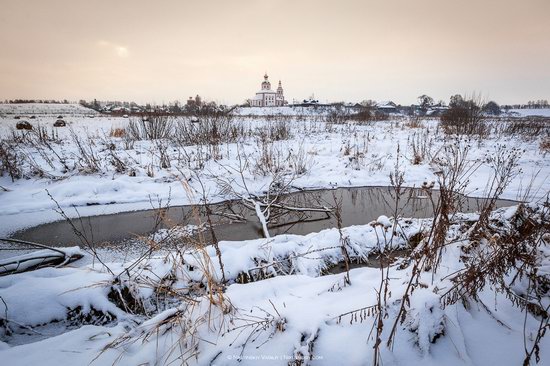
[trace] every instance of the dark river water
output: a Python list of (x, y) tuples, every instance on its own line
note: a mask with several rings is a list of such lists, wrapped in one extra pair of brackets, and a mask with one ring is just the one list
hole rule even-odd
[[(142, 237), (163, 228), (169, 228), (175, 225), (197, 224), (206, 222), (205, 209), (201, 206), (181, 206), (161, 209), (137, 211), (89, 217), (73, 220), (74, 228), (68, 221), (60, 221), (44, 224), (15, 233), (13, 237), (54, 246), (64, 246), (85, 245), (84, 236), (88, 242), (100, 246), (126, 242), (130, 239)], [(304, 191), (285, 195), (286, 204), (295, 207), (331, 207), (340, 206), (342, 226), (366, 224), (382, 215), (394, 216), (396, 204), (395, 194), (392, 188), (384, 187), (361, 187), (359, 188), (342, 188), (330, 190)], [(211, 205), (213, 226), (218, 240), (239, 240), (262, 238), (262, 228), (253, 211), (248, 209), (238, 202), (227, 202)], [(337, 226), (337, 220), (334, 214), (330, 215), (320, 212), (286, 212), (274, 211), (271, 216), (269, 232), (272, 236), (283, 233), (306, 234)], [(405, 217), (423, 218), (433, 216), (432, 202), (420, 189), (408, 189), (400, 198), (397, 211), (400, 216)], [(476, 212), (483, 203), (484, 199), (465, 197), (461, 197), (458, 208), (459, 212)], [(517, 201), (499, 200), (496, 207), (503, 207), (515, 205)], [(246, 218), (246, 222), (238, 222), (229, 218), (237, 214)], [(437, 200), (438, 192), (433, 190), (433, 199)]]

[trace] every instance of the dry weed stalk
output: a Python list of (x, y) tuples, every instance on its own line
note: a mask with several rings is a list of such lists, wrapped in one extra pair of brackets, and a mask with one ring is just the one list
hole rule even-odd
[(4, 172), (7, 172), (13, 182), (17, 179), (21, 178), (22, 174), (20, 166), (19, 158), (15, 151), (15, 146), (6, 141), (2, 140), (0, 142), (0, 176), (2, 176)]
[[(488, 285), (498, 293), (502, 293), (527, 316), (529, 312), (540, 320), (536, 335), (530, 345), (524, 328), (524, 342), (525, 354), (524, 365), (529, 365), (534, 355), (536, 363), (540, 361), (540, 341), (544, 337), (546, 330), (550, 328), (550, 318), (549, 307), (546, 300), (550, 293), (550, 280), (544, 271), (540, 271), (541, 262), (539, 257), (550, 243), (550, 200), (536, 207), (520, 204), (514, 216), (510, 221), (511, 225), (503, 225), (497, 221), (495, 224), (487, 224), (485, 228), (487, 232), (475, 247), (469, 246), (465, 247), (462, 257), (465, 267), (451, 278), (453, 286), (441, 295), (442, 304), (446, 306), (460, 302), (466, 303), (470, 300), (481, 302), (478, 296)], [(517, 291), (522, 279), (527, 279), (527, 287), (521, 290)]]
[(470, 160), (469, 155), (471, 147), (469, 140), (457, 139), (450, 144), (445, 146), (442, 152), (436, 161), (441, 169), (436, 173), (437, 177), (437, 184), (439, 191), (439, 198), (436, 204), (432, 201), (434, 209), (434, 221), (427, 241), (425, 241), (425, 247), (427, 259), (425, 269), (431, 269), (435, 272), (440, 262), (442, 251), (445, 245), (445, 241), (451, 218), (458, 210), (461, 197), (469, 183), (470, 178), (480, 166), (481, 162), (474, 160)]
[(493, 176), (487, 183), (484, 195), (483, 206), (480, 210), (479, 218), (471, 231), (470, 240), (475, 242), (483, 235), (486, 230), (489, 223), (489, 218), (490, 214), (494, 209), (497, 201), (511, 181), (521, 173), (521, 169), (519, 169), (519, 160), (523, 151), (516, 148), (508, 149), (503, 145), (498, 145), (495, 152), (487, 157), (486, 162), (493, 171)]
[[(150, 240), (150, 250), (139, 258), (119, 276), (125, 275), (124, 286), (130, 286), (134, 283), (139, 283), (143, 286), (150, 286), (157, 292), (161, 292), (170, 297), (179, 306), (164, 311), (135, 328), (128, 334), (119, 337), (105, 347), (102, 352), (113, 348), (118, 349), (127, 347), (139, 341), (146, 343), (154, 342), (170, 332), (177, 335), (177, 341), (167, 349), (157, 350), (161, 352), (158, 356), (159, 362), (167, 362), (176, 359), (186, 365), (189, 360), (197, 357), (201, 340), (197, 333), (201, 327), (206, 326), (208, 330), (221, 332), (227, 328), (227, 316), (236, 311), (225, 294), (223, 284), (225, 280), (221, 255), (215, 239), (213, 244), (209, 242), (201, 229), (196, 236), (182, 238), (180, 243), (175, 250), (169, 252), (166, 258), (172, 265), (172, 270), (168, 278), (174, 278), (165, 283), (163, 279), (147, 283), (140, 276), (140, 264), (150, 257), (154, 250), (160, 248), (160, 243), (156, 243)], [(177, 288), (173, 286), (177, 278), (193, 283), (192, 279), (188, 276), (186, 260), (188, 256), (192, 256), (194, 265), (203, 274), (205, 286), (198, 286), (194, 288)], [(206, 248), (211, 244), (215, 246), (222, 275), (221, 282)], [(192, 215), (198, 226), (202, 226), (201, 217), (198, 206), (194, 206)], [(186, 182), (182, 180), (182, 184), (188, 195), (192, 196), (193, 192)], [(123, 358), (122, 352), (117, 362)], [(208, 225), (212, 228), (212, 224), (209, 219)], [(161, 214), (160, 219), (164, 220)]]
[(342, 208), (342, 196), (338, 200), (334, 191), (332, 194), (334, 203), (333, 213), (336, 218), (337, 226), (340, 238), (340, 246), (345, 266), (346, 274), (344, 278), (344, 285), (351, 285), (351, 281), (349, 272), (350, 268), (350, 258), (349, 253), (347, 248), (349, 245), (349, 237), (344, 235), (342, 228), (342, 214), (341, 216)]

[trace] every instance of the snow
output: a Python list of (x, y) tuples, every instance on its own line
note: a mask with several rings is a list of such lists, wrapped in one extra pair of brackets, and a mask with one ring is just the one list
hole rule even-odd
[[(102, 325), (83, 325), (76, 329), (68, 328), (51, 337), (35, 337), (31, 343), (23, 336), (8, 336), (0, 348), (1, 359), (11, 365), (44, 364), (99, 364), (160, 364), (176, 362), (183, 353), (190, 364), (254, 365), (261, 361), (283, 366), (304, 356), (321, 365), (362, 364), (372, 359), (372, 327), (376, 316), (355, 310), (375, 305), (381, 273), (379, 269), (366, 267), (350, 270), (348, 285), (344, 280), (344, 274), (322, 276), (323, 262), (342, 260), (339, 230), (333, 229), (303, 236), (289, 235), (272, 237), (276, 262), (285, 263), (284, 257), (297, 261), (290, 272), (244, 284), (235, 283), (238, 273), (251, 271), (262, 254), (263, 239), (236, 243), (220, 242), (229, 283), (223, 294), (233, 310), (224, 313), (206, 296), (197, 295), (196, 282), (210, 283), (198, 262), (216, 266), (216, 261), (204, 260), (201, 249), (186, 249), (183, 258), (176, 254), (149, 258), (131, 270), (132, 282), (125, 276), (120, 277), (121, 286), (134, 284), (134, 294), (146, 303), (157, 295), (150, 289), (175, 276), (173, 289), (196, 298), (193, 307), (183, 300), (146, 316), (130, 315), (117, 307), (106, 297), (117, 281), (103, 266), (96, 264), (73, 268), (46, 268), (31, 272), (0, 278), (0, 294), (5, 303), (0, 313), (7, 310), (13, 328), (42, 324), (55, 320), (63, 323), (68, 310), (81, 306), (84, 314), (91, 309), (112, 313), (116, 318), (116, 322)], [(381, 356), (385, 364), (432, 365), (494, 364), (510, 365), (522, 363), (524, 328), (530, 343), (539, 320), (529, 314), (524, 318), (503, 294), (492, 292), (489, 287), (480, 294), (480, 300), (489, 307), (474, 303), (465, 308), (462, 301), (442, 308), (439, 296), (450, 283), (448, 277), (462, 267), (457, 255), (461, 242), (454, 242), (444, 251), (440, 270), (434, 279), (429, 271), (420, 275), (421, 285), (412, 295), (408, 314), (399, 328), (393, 350), (382, 345)], [(363, 225), (345, 228), (343, 235), (351, 239), (350, 251), (365, 256), (389, 242), (382, 234), (385, 229), (378, 225)], [(392, 320), (399, 306), (399, 299), (411, 274), (411, 266), (396, 266), (389, 268), (388, 277), (391, 282), (387, 310)], [(398, 226), (405, 230), (398, 237), (409, 236), (431, 221), (430, 220), (401, 220)], [(542, 338), (541, 357), (547, 361), (550, 338)], [(124, 273), (129, 264), (109, 264), (113, 273)], [(510, 209), (501, 209), (492, 214), (494, 218), (507, 218)], [(197, 344), (198, 357), (189, 357), (197, 339), (205, 340)], [(193, 331), (178, 317), (183, 317), (196, 327)], [(384, 334), (389, 333), (390, 320), (385, 320)], [(459, 231), (456, 225), (450, 229), (450, 238)], [(379, 221), (392, 223), (390, 218), (380, 218)], [(397, 249), (406, 242), (393, 243)], [(208, 246), (209, 257), (216, 255)], [(213, 279), (220, 278), (217, 268)], [(194, 337), (187, 336), (190, 331), (196, 332)]]
[(73, 248), (68, 248), (52, 250), (50, 249), (38, 250), (31, 253), (26, 253), (21, 255), (9, 257), (8, 259), (0, 260), (0, 273), (10, 272), (15, 271), (20, 272), (53, 260), (54, 261), (62, 259), (67, 262), (71, 256), (82, 256), (85, 254), (77, 247), (71, 247)]
[(31, 326), (65, 319), (67, 315), (67, 309), (75, 309), (79, 306), (83, 307), (82, 312), (87, 313), (92, 306), (94, 309), (112, 313), (119, 316), (127, 316), (122, 311), (106, 298), (106, 289), (99, 286), (81, 287), (83, 283), (99, 283), (107, 281), (112, 277), (110, 275), (89, 269), (85, 270), (76, 268), (45, 268), (36, 271), (0, 277), (0, 296), (5, 301), (0, 303), (0, 313), (7, 314), (9, 319), (20, 325)]
[[(383, 273), (374, 264), (380, 251), (411, 250), (408, 239), (431, 228), (432, 219), (394, 219), (389, 212), (371, 223), (301, 235), (280, 235), (262, 239), (218, 243), (227, 284), (219, 284), (222, 273), (215, 247), (189, 241), (187, 235), (205, 228), (192, 225), (179, 229), (176, 236), (181, 242), (177, 250), (157, 252), (135, 263), (136, 256), (99, 263), (89, 255), (63, 268), (48, 268), (0, 277), (0, 360), (9, 365), (44, 364), (182, 364), (181, 356), (191, 365), (256, 365), (262, 363), (285, 365), (303, 358), (319, 365), (368, 364), (373, 360), (373, 330), (376, 314), (358, 309), (374, 309)], [(250, 194), (261, 196), (270, 185), (272, 176), (253, 169), (262, 152), (258, 132), (278, 124), (267, 116), (279, 114), (290, 116), (291, 138), (272, 142), (269, 146), (279, 158), (281, 171), (292, 176), (297, 156), (304, 156), (306, 172), (297, 174), (292, 184), (295, 189), (388, 185), (390, 172), (396, 171), (398, 145), (406, 186), (421, 186), (436, 181), (441, 162), (427, 158), (413, 165), (411, 139), (421, 135), (433, 155), (455, 141), (443, 136), (434, 120), (421, 121), (422, 128), (411, 129), (403, 118), (360, 125), (354, 123), (334, 124), (325, 121), (323, 113), (289, 107), (265, 108), (241, 108), (232, 121), (246, 132), (239, 143), (221, 144), (218, 158), (197, 161), (205, 146), (183, 146), (190, 162), (178, 158), (183, 148), (167, 141), (170, 167), (162, 169), (154, 141), (138, 141), (126, 149), (124, 138), (108, 136), (113, 129), (127, 127), (130, 119), (101, 116), (89, 120), (86, 110), (66, 117), (68, 127), (53, 130), (54, 107), (45, 107), (33, 122), (60, 136), (50, 143), (55, 153), (65, 158), (66, 169), (50, 150), (42, 150), (25, 143), (16, 145), (26, 177), (13, 181), (5, 174), (0, 179), (0, 236), (22, 228), (58, 219), (54, 198), (69, 215), (93, 215), (148, 208), (169, 199), (171, 205), (199, 203), (203, 192), (211, 203), (232, 197), (217, 186), (216, 177), (224, 177), (240, 195), (245, 182)], [(479, 302), (441, 305), (441, 295), (452, 286), (451, 276), (464, 269), (462, 246), (467, 244), (460, 222), (478, 219), (478, 214), (455, 216), (437, 273), (421, 272), (418, 278), (419, 285), (410, 298), (409, 311), (398, 326), (393, 349), (381, 346), (381, 363), (414, 365), (519, 364), (524, 360), (524, 341), (532, 345), (540, 319), (515, 307), (506, 296), (488, 286), (479, 293)], [(550, 156), (539, 149), (542, 136), (527, 138), (492, 133), (486, 140), (470, 141), (469, 161), (481, 163), (470, 179), (466, 191), (469, 195), (484, 196), (492, 171), (485, 158), (500, 146), (524, 148), (518, 163), (522, 171), (503, 192), (503, 197), (513, 199), (524, 196), (531, 181), (530, 207), (538, 207), (550, 188)], [(384, 275), (389, 281), (382, 340), (386, 340), (414, 268), (405, 258), (398, 258)], [(91, 173), (80, 166), (78, 145), (71, 131), (90, 147), (98, 162), (98, 171)], [(550, 273), (550, 243), (546, 234), (537, 249), (537, 270), (543, 275)], [(16, 122), (12, 114), (24, 114), (21, 109), (0, 116), (0, 136), (9, 140)], [(347, 273), (326, 274), (345, 259), (343, 244), (352, 262), (363, 264)], [(517, 206), (494, 211), (491, 218), (505, 221), (504, 228), (517, 215)], [(111, 162), (113, 151), (125, 160), (136, 176), (116, 172)], [(112, 298), (127, 291), (137, 302), (140, 312), (123, 307)], [(226, 167), (239, 167), (239, 153), (249, 158), (251, 168), (240, 173)], [(541, 345), (542, 362), (549, 362), (550, 337), (543, 338)], [(174, 234), (161, 230), (148, 238), (159, 242)], [(517, 282), (514, 291), (521, 295), (527, 286), (525, 280)], [(31, 173), (38, 167), (45, 171), (43, 176)], [(258, 217), (265, 219), (259, 205), (255, 205)]]
[(391, 226), (392, 226), (392, 224), (388, 217), (384, 215), (382, 215), (378, 217), (376, 221), (384, 227), (387, 228)]
[(233, 114), (239, 116), (311, 116), (320, 116), (327, 115), (335, 110), (335, 108), (322, 106), (311, 107), (291, 106), (280, 106), (278, 107), (240, 107), (233, 111)]
[(510, 109), (507, 113), (514, 116), (524, 117), (533, 116), (546, 117), (550, 117), (550, 108), (544, 108), (540, 109), (532, 108), (527, 108), (523, 109)]
[(204, 231), (205, 229), (204, 225), (195, 225), (189, 224), (184, 226), (176, 226), (172, 228), (168, 229), (160, 229), (150, 235), (150, 240), (157, 242), (163, 242), (167, 240), (179, 240), (190, 237), (200, 231)]
[(75, 103), (70, 104), (54, 103), (32, 103), (8, 104), (0, 103), (0, 115), (49, 115), (53, 114), (60, 115), (98, 115), (97, 111), (91, 109)]

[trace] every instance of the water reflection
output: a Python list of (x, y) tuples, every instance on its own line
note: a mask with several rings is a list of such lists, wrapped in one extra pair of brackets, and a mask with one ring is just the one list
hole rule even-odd
[[(366, 224), (382, 215), (391, 216), (396, 212), (401, 216), (423, 218), (433, 216), (432, 200), (421, 189), (408, 189), (401, 195), (396, 210), (396, 194), (390, 187), (361, 187), (299, 192), (284, 196), (288, 203), (296, 207), (326, 206), (335, 207), (335, 199), (341, 202), (342, 210), (341, 214), (343, 226)], [(88, 217), (75, 222), (76, 227), (91, 241), (97, 244), (108, 242), (120, 242), (139, 236), (145, 236), (154, 231), (176, 225), (195, 224), (206, 221), (203, 207), (182, 206), (159, 210), (149, 210)], [(253, 213), (234, 201), (212, 205), (212, 211), (239, 214), (247, 218), (246, 222), (232, 220), (226, 216), (217, 215), (213, 217), (216, 235), (219, 240), (242, 240), (262, 237), (262, 229)], [(287, 233), (298, 234), (306, 234), (337, 226), (336, 217), (320, 212), (293, 212), (287, 215), (273, 214), (270, 224), (270, 235)], [(67, 221), (59, 221), (38, 226), (15, 234), (16, 238), (61, 246), (84, 245)], [(473, 212), (478, 210), (485, 200), (461, 196), (457, 203), (459, 212)], [(499, 200), (496, 207), (514, 206), (515, 201)], [(433, 190), (432, 199), (437, 202), (439, 193)]]

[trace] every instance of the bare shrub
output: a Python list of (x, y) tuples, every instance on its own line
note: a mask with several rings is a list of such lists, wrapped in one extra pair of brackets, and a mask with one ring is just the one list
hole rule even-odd
[(530, 117), (526, 117), (524, 118), (517, 118), (501, 120), (501, 125), (503, 125), (502, 133), (506, 135), (517, 136), (521, 136), (528, 139), (538, 137), (550, 138), (550, 118)]
[(297, 151), (290, 149), (288, 159), (290, 166), (293, 170), (294, 176), (299, 176), (304, 174), (310, 169), (311, 163), (311, 158), (310, 160), (302, 142)]
[(283, 171), (285, 166), (285, 160), (282, 153), (273, 142), (263, 136), (256, 139), (259, 153), (256, 158), (253, 165), (253, 173), (263, 175), (261, 176), (266, 176), (279, 173)]
[(173, 121), (170, 117), (159, 115), (150, 115), (143, 118), (131, 118), (127, 127), (125, 133), (131, 136), (135, 140), (146, 140), (167, 139), (173, 134)]
[(281, 118), (274, 121), (269, 121), (267, 125), (263, 127), (258, 128), (256, 134), (262, 139), (273, 141), (287, 140), (292, 137), (290, 124), (289, 119), (285, 118)]
[(167, 141), (158, 139), (154, 141), (155, 149), (156, 147), (156, 152), (158, 152), (159, 164), (161, 168), (165, 169), (170, 168), (171, 164), (170, 163), (170, 156), (168, 152), (168, 149), (169, 145)]
[(121, 157), (119, 155), (117, 151), (117, 144), (111, 139), (106, 136), (103, 140), (103, 144), (105, 145), (105, 150), (108, 154), (109, 161), (114, 168), (117, 173), (125, 173), (128, 169), (128, 165), (126, 161)]
[[(169, 332), (174, 334), (172, 349), (157, 358), (158, 364), (168, 364), (172, 357), (176, 357), (182, 364), (187, 364), (198, 356), (202, 339), (198, 334), (202, 326), (222, 331), (228, 327), (227, 320), (231, 323), (235, 310), (224, 292), (223, 264), (216, 240), (215, 244), (222, 273), (221, 280), (208, 251), (209, 244), (203, 232), (199, 231), (197, 236), (175, 238), (172, 231), (162, 240), (148, 239), (149, 249), (114, 277), (112, 287), (116, 289), (127, 289), (133, 299), (141, 300), (138, 294), (132, 297), (132, 290), (137, 284), (153, 289), (156, 295), (151, 299), (156, 315), (139, 325), (132, 331), (119, 336), (105, 346), (104, 351), (108, 349), (121, 349), (119, 360), (123, 359), (125, 347), (135, 343), (144, 344), (153, 342)], [(165, 241), (170, 238), (175, 241), (176, 248), (164, 257), (164, 262), (171, 267), (166, 277), (151, 276), (147, 275), (150, 265), (148, 261), (157, 249), (162, 247)], [(187, 262), (188, 255), (192, 257), (194, 265), (200, 268), (203, 286), (191, 287), (174, 285), (181, 280), (194, 282), (186, 268), (191, 267)], [(201, 218), (197, 206), (191, 214), (198, 226), (202, 226)], [(188, 195), (192, 195), (191, 189), (185, 183), (181, 182)], [(121, 298), (122, 308), (127, 309), (125, 298)], [(171, 302), (167, 304), (165, 298), (170, 298)], [(169, 207), (169, 202), (164, 209)]]
[[(245, 154), (238, 152), (238, 167), (227, 166), (220, 164), (220, 167), (228, 174), (221, 174), (213, 177), (219, 188), (219, 194), (239, 201), (244, 209), (254, 212), (260, 223), (265, 238), (270, 238), (269, 225), (275, 223), (282, 219), (285, 215), (296, 214), (299, 221), (305, 219), (304, 214), (308, 212), (317, 212), (328, 214), (332, 210), (324, 206), (311, 207), (311, 203), (308, 199), (304, 204), (289, 194), (296, 176), (282, 170), (269, 173), (270, 178), (270, 182), (263, 196), (258, 196), (249, 190), (245, 176), (246, 172), (249, 168), (249, 159)], [(247, 216), (245, 213), (236, 211), (235, 207), (229, 206), (225, 212), (217, 213), (233, 220), (246, 221)], [(269, 261), (271, 267), (272, 256)]]
[(439, 165), (440, 169), (436, 174), (439, 191), (439, 199), (434, 211), (434, 219), (430, 236), (430, 241), (427, 247), (427, 255), (426, 268), (436, 271), (440, 260), (451, 218), (458, 210), (462, 195), (469, 182), (470, 177), (480, 166), (481, 162), (469, 158), (471, 146), (469, 141), (458, 139), (451, 144), (444, 147), (442, 154), (434, 161)]
[(92, 139), (89, 135), (85, 139), (76, 134), (76, 132), (72, 129), (70, 129), (70, 134), (74, 144), (77, 148), (78, 154), (76, 157), (77, 159), (77, 163), (80, 167), (80, 171), (89, 174), (101, 171), (101, 160), (97, 154), (94, 141)]
[(417, 132), (415, 131), (412, 136), (408, 140), (409, 144), (412, 155), (411, 161), (413, 165), (417, 165), (428, 160), (432, 159), (431, 149), (433, 141), (429, 136), (429, 130), (422, 130)]
[(242, 124), (234, 122), (232, 116), (224, 114), (209, 114), (196, 119), (180, 119), (176, 120), (173, 138), (177, 145), (181, 146), (202, 145), (217, 145), (224, 143), (237, 142), (240, 138), (245, 136), (244, 128)]
[(371, 107), (365, 107), (365, 108), (352, 116), (353, 119), (361, 124), (362, 123), (369, 122), (375, 119), (380, 119), (384, 117), (381, 115)]
[(550, 205), (548, 201), (534, 208), (526, 205), (520, 205), (514, 216), (510, 221), (511, 225), (496, 221), (494, 225), (487, 227), (488, 232), (487, 239), (482, 240), (483, 248), (468, 246), (464, 248), (461, 259), (464, 263), (465, 267), (451, 278), (453, 285), (441, 297), (442, 303), (446, 306), (460, 302), (466, 303), (471, 300), (475, 301), (488, 309), (477, 295), (489, 285), (495, 292), (505, 294), (512, 304), (522, 310), (526, 317), (529, 312), (541, 320), (535, 336), (524, 334), (524, 348), (525, 354), (524, 365), (529, 365), (532, 358), (538, 363), (540, 359), (540, 342), (550, 325), (550, 307), (547, 302), (548, 291), (550, 283), (544, 271), (540, 271), (541, 267), (539, 255), (541, 248), (550, 244), (548, 234), (550, 230), (549, 221)]
[(483, 104), (480, 97), (474, 95), (469, 99), (464, 99), (459, 95), (458, 95), (451, 98), (451, 102), (448, 110), (443, 113), (441, 117), (441, 126), (446, 134), (466, 135), (475, 135), (479, 137), (485, 137), (490, 132), (487, 126), (484, 122), (482, 108)]
[[(51, 136), (48, 134), (45, 128), (39, 126), (36, 130), (31, 131), (23, 136), (22, 142), (26, 143), (35, 148), (42, 159), (53, 169), (55, 169), (55, 163), (56, 159), (62, 166), (64, 171), (66, 172), (70, 170), (66, 162), (66, 157), (60, 152), (56, 150), (55, 146), (59, 144), (60, 142), (56, 131), (52, 130)], [(43, 170), (32, 156), (32, 154), (27, 152), (25, 156), (26, 158), (34, 167), (35, 172), (40, 172), (39, 176), (43, 176)], [(71, 129), (70, 129), (71, 133), (75, 132)]]
[(351, 145), (350, 140), (346, 140), (343, 144), (342, 149), (341, 147), (342, 154), (343, 156), (347, 156), (351, 154)]
[(124, 149), (126, 150), (130, 150), (134, 148), (134, 145), (136, 140), (130, 134), (126, 133), (124, 133), (123, 138)]
[(337, 107), (326, 116), (326, 122), (332, 124), (342, 124), (350, 120), (350, 115), (345, 109), (341, 107)]
[(411, 116), (409, 116), (409, 117), (406, 123), (405, 122), (405, 127), (412, 128), (412, 129), (423, 128), (424, 126), (422, 122), (421, 116), (415, 115)]
[[(393, 170), (389, 176), (391, 185), (390, 192), (395, 203), (393, 207), (393, 224), (389, 243), (384, 235), (384, 247), (381, 246), (381, 241), (377, 239), (378, 245), (378, 250), (381, 260), (379, 261), (381, 278), (378, 290), (376, 292), (377, 301), (375, 305), (375, 313), (374, 311), (375, 320), (372, 327), (371, 332), (375, 329), (375, 339), (373, 359), (373, 365), (381, 365), (380, 347), (382, 343), (382, 337), (384, 325), (384, 319), (389, 318), (388, 309), (388, 299), (391, 295), (390, 287), (389, 270), (391, 261), (386, 261), (382, 260), (383, 256), (387, 258), (387, 248), (391, 248), (394, 238), (398, 235), (397, 231), (399, 224), (399, 218), (402, 212), (404, 206), (400, 206), (402, 199), (406, 197), (406, 191), (403, 186), (405, 181), (405, 173), (401, 164), (400, 156), (401, 156), (399, 144), (396, 153), (396, 161)], [(376, 229), (377, 225), (383, 227), (382, 223), (374, 222), (370, 224)], [(395, 323), (392, 329), (392, 334), (395, 330)], [(388, 262), (386, 267), (384, 262)], [(378, 232), (374, 231), (378, 236)], [(409, 200), (411, 196), (409, 193)]]
[(126, 172), (128, 167), (124, 160), (119, 157), (114, 150), (109, 150), (110, 160), (111, 164), (116, 169), (114, 170), (118, 173), (124, 173)]
[(116, 138), (124, 137), (126, 134), (126, 130), (121, 128), (120, 128), (111, 129), (111, 130), (109, 134), (110, 137), (118, 137)]
[(1, 161), (0, 170), (0, 175), (1, 177), (6, 171), (13, 183), (13, 180), (21, 178), (22, 174), (20, 166), (21, 162), (20, 162), (14, 147), (6, 141), (2, 140), (0, 142), (0, 163)]
[(487, 198), (483, 200), (483, 205), (480, 210), (479, 218), (472, 230), (470, 237), (474, 242), (480, 238), (486, 231), (489, 224), (489, 219), (490, 213), (494, 210), (497, 199), (501, 196), (505, 189), (516, 176), (522, 172), (519, 168), (519, 160), (523, 151), (516, 148), (509, 149), (504, 145), (498, 145), (495, 152), (487, 156), (486, 161), (493, 171), (493, 177), (487, 182), (487, 186), (484, 195)]
[(373, 120), (378, 121), (386, 121), (390, 119), (390, 115), (387, 113), (377, 110), (374, 113), (374, 115)]
[(423, 271), (436, 272), (440, 263), (442, 252), (446, 244), (447, 235), (451, 222), (452, 216), (457, 212), (461, 194), (467, 185), (470, 177), (479, 166), (479, 162), (469, 160), (470, 145), (467, 141), (457, 140), (450, 145), (446, 146), (440, 157), (438, 157), (437, 162), (441, 169), (436, 173), (438, 178), (439, 198), (434, 201), (432, 189), (435, 185), (425, 182), (422, 188), (432, 203), (434, 214), (429, 231), (415, 248), (411, 257), (412, 262), (412, 273), (402, 296), (398, 312), (394, 319), (390, 333), (387, 340), (387, 347), (393, 347), (398, 325), (404, 322), (410, 301), (410, 297), (415, 289), (419, 286), (419, 277)]

